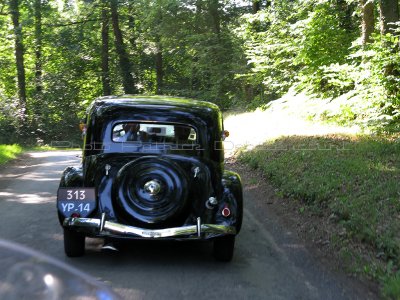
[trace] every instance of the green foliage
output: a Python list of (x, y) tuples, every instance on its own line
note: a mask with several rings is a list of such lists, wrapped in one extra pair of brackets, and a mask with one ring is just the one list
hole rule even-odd
[[(9, 28), (9, 20), (5, 19), (0, 36), (0, 64), (7, 68), (0, 68), (0, 92), (2, 107), (0, 114), (0, 121), (1, 143), (11, 143), (18, 142), (26, 144), (37, 144), (50, 143), (54, 140), (67, 140), (72, 142), (79, 137), (78, 120), (82, 115), (88, 102), (101, 94), (99, 76), (99, 34), (92, 34), (98, 31), (98, 25), (93, 22), (85, 22), (81, 21), (89, 18), (98, 11), (88, 3), (76, 2), (76, 6), (61, 5), (61, 3), (42, 1), (42, 35), (41, 44), (42, 91), (37, 92), (35, 82), (36, 46), (35, 25), (33, 1), (22, 1), (20, 7), (22, 29), (25, 48), (24, 54), (28, 96), (25, 114), (27, 120), (24, 128), (20, 128), (19, 119), (14, 117), (18, 115), (15, 82), (16, 72), (15, 68), (12, 32), (3, 29)], [(80, 25), (73, 25), (74, 22), (83, 22)]]
[(11, 145), (0, 145), (0, 165), (5, 163), (15, 158), (16, 158), (16, 156), (22, 152), (22, 148), (18, 145), (15, 144)]
[[(243, 15), (241, 25), (235, 32), (244, 40), (246, 55), (249, 67), (247, 71), (237, 75), (238, 78), (243, 78), (255, 89), (257, 94), (263, 94), (264, 104), (269, 100), (274, 99), (286, 93), (291, 86), (296, 85), (298, 90), (307, 90), (328, 96), (339, 95), (337, 86), (344, 87), (349, 91), (352, 87), (352, 82), (336, 80), (327, 80), (330, 73), (324, 72), (326, 68), (345, 63), (350, 51), (351, 44), (358, 34), (357, 26), (349, 26), (354, 20), (346, 14), (353, 9), (350, 4), (346, 4), (345, 10), (334, 1), (281, 1), (277, 6), (261, 11), (256, 14)], [(258, 104), (259, 97), (255, 96), (254, 98)]]
[(247, 101), (252, 101), (253, 99), (270, 100), (280, 96), (288, 90), (294, 82), (296, 72), (298, 68), (293, 63), (295, 56), (296, 58), (298, 35), (295, 29), (295, 25), (290, 23), (292, 14), (288, 12), (287, 17), (282, 19), (276, 18), (275, 11), (271, 10), (265, 10), (255, 14), (247, 14), (242, 17), (242, 24), (236, 31), (239, 37), (243, 39), (246, 51), (245, 53), (248, 61), (248, 69), (242, 73), (237, 75), (237, 78), (244, 80), (251, 88), (251, 93), (246, 95)]
[[(326, 96), (334, 96), (337, 91), (336, 85), (345, 86), (348, 82), (343, 83), (338, 80), (329, 80), (329, 71), (325, 72), (328, 66), (331, 70), (336, 66), (345, 63), (347, 57), (350, 52), (349, 48), (352, 42), (357, 36), (358, 32), (342, 26), (340, 15), (342, 12), (330, 2), (323, 2), (318, 4), (305, 20), (300, 22), (302, 29), (299, 52), (296, 58), (295, 63), (301, 66), (298, 89), (309, 89), (313, 92), (321, 93)], [(339, 68), (338, 73), (341, 73)]]
[(333, 99), (325, 110), (315, 115), (324, 120), (347, 124), (356, 124), (368, 127), (378, 131), (398, 131), (400, 112), (399, 107), (400, 99), (399, 86), (400, 66), (399, 33), (383, 35), (373, 33), (373, 42), (366, 45), (360, 45), (360, 13), (357, 8), (358, 2), (354, 1), (281, 1), (277, 7), (265, 9), (255, 14), (248, 14), (242, 17), (241, 25), (236, 30), (238, 36), (244, 40), (245, 52), (249, 67), (244, 72), (237, 74), (237, 78), (246, 82), (249, 93), (243, 95), (249, 108), (265, 105), (270, 100), (280, 96), (293, 86), (299, 91), (305, 91), (318, 97)]
[(0, 144), (10, 144), (15, 143), (19, 140), (18, 131), (18, 125), (15, 116), (18, 115), (18, 110), (16, 104), (17, 103), (16, 99), (12, 99), (15, 101), (11, 101), (6, 97), (2, 95), (0, 89)]
[[(310, 208), (317, 212), (324, 212), (324, 215), (333, 216), (337, 223), (346, 228), (346, 239), (360, 241), (373, 248), (382, 260), (392, 263), (393, 267), (383, 272), (376, 271), (376, 276), (393, 276), (400, 266), (400, 242), (398, 235), (400, 228), (400, 221), (398, 217), (400, 210), (400, 203), (399, 199), (400, 189), (398, 182), (400, 177), (400, 153), (399, 142), (396, 137), (386, 138), (335, 136), (328, 137), (288, 137), (269, 142), (256, 148), (252, 151), (242, 153), (240, 159), (252, 167), (261, 169), (267, 177), (279, 190), (282, 195), (303, 201), (305, 209)], [(391, 295), (395, 293), (398, 297), (398, 278), (396, 277), (387, 283), (387, 293)]]
[(348, 49), (352, 41), (355, 36), (349, 33), (347, 29), (341, 27), (340, 20), (337, 15), (337, 9), (329, 2), (318, 4), (305, 20), (300, 22), (302, 26), (302, 35), (300, 44), (300, 50), (296, 59), (296, 63), (307, 67), (308, 72), (317, 72), (321, 66), (325, 66), (334, 63), (340, 63), (344, 62), (349, 50)]
[[(161, 50), (163, 58), (163, 83), (162, 92), (166, 94), (193, 97), (214, 102), (225, 108), (230, 107), (232, 96), (235, 92), (236, 83), (234, 76), (237, 68), (245, 64), (241, 57), (241, 50), (240, 43), (230, 30), (229, 25), (233, 20), (233, 14), (225, 10), (217, 1), (196, 2), (192, 1), (160, 0), (153, 1), (137, 1), (133, 9), (136, 19), (141, 20), (135, 25), (139, 35), (144, 38), (137, 41), (138, 48), (143, 49), (140, 59), (141, 63), (148, 62), (152, 68), (144, 66), (148, 71), (143, 74), (141, 80), (144, 93), (155, 93), (155, 88), (156, 71), (154, 67), (156, 53)], [(212, 17), (211, 10), (214, 9), (219, 19), (219, 30), (215, 24), (216, 20)], [(214, 2), (219, 4), (215, 7), (211, 6)]]
[[(361, 47), (355, 41), (360, 35), (360, 14), (357, 1), (310, 0), (275, 1), (273, 5), (265, 5), (256, 13), (251, 13), (251, 5), (229, 1), (166, 0), (130, 1), (118, 1), (119, 22), (137, 90), (147, 94), (159, 93), (197, 98), (214, 102), (224, 109), (235, 107), (257, 108), (281, 96), (294, 86), (299, 90), (334, 99), (339, 109), (325, 111), (319, 116), (327, 120), (345, 123), (359, 122), (369, 126), (391, 126), (392, 130), (398, 130), (399, 106), (399, 60), (398, 37), (393, 35), (383, 36), (375, 35), (372, 44)], [(0, 100), (3, 108), (0, 113), (0, 132), (6, 134), (0, 138), (5, 142), (13, 142), (22, 138), (21, 121), (25, 115), (28, 137), (22, 140), (26, 143), (49, 143), (53, 140), (79, 138), (76, 124), (90, 101), (103, 93), (101, 60), (102, 46), (102, 11), (110, 12), (109, 2), (97, 0), (41, 1), (42, 27), (41, 48), (36, 35), (35, 1), (20, 0), (20, 21), (22, 28), (27, 89), (26, 112), (18, 108), (13, 32), (7, 4), (0, 4), (5, 14), (0, 14)], [(109, 29), (109, 75), (112, 94), (123, 93), (122, 80), (111, 19)], [(42, 89), (37, 90), (35, 68), (38, 62), (35, 53), (41, 49), (40, 61)]]
[(354, 60), (351, 64), (333, 64), (323, 68), (323, 77), (326, 82), (331, 88), (330, 96), (337, 96), (330, 101), (332, 103), (320, 117), (325, 120), (338, 122), (342, 124), (357, 124), (371, 128), (377, 131), (398, 131), (399, 109), (400, 92), (398, 88), (398, 75), (400, 71), (400, 55), (397, 50), (399, 41), (398, 37), (390, 35), (383, 37), (376, 35), (373, 43), (363, 47), (355, 45), (353, 48), (354, 53), (349, 56)]
[(387, 298), (392, 299), (398, 299), (398, 298), (400, 294), (400, 274), (396, 274), (395, 276), (386, 278), (385, 282), (384, 283), (383, 293)]

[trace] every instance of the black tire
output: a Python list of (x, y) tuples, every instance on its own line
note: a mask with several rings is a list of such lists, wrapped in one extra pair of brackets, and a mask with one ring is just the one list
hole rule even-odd
[(220, 237), (214, 240), (214, 245), (213, 252), (215, 259), (219, 261), (228, 262), (232, 260), (234, 252), (235, 239), (235, 235), (232, 235), (228, 236)]
[(76, 257), (83, 256), (85, 252), (85, 236), (81, 233), (64, 228), (64, 246), (65, 254), (69, 257)]

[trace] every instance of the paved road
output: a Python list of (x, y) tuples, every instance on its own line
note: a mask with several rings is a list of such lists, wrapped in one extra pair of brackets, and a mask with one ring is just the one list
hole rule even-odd
[(329, 272), (315, 261), (302, 244), (288, 231), (279, 224), (279, 220), (266, 210), (260, 208), (256, 197), (263, 197), (250, 187), (245, 187), (245, 200), (246, 206), (242, 231), (238, 237), (234, 260), (227, 264), (214, 261), (211, 255), (211, 245), (207, 243), (136, 242), (123, 251), (116, 254), (100, 252), (101, 240), (91, 239), (87, 241), (88, 254), (81, 258), (65, 258), (63, 250), (62, 231), (56, 216), (55, 197), (61, 172), (68, 165), (78, 164), (77, 152), (68, 151), (30, 153), (24, 158), (0, 170), (0, 238), (11, 240), (25, 245), (66, 262), (107, 283), (125, 299), (327, 299), (374, 299), (362, 286), (345, 277)]

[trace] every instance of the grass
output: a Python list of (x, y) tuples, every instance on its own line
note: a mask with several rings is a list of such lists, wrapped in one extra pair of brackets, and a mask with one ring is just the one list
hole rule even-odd
[(374, 260), (378, 259), (385, 268), (379, 267), (372, 261), (366, 263), (360, 268), (364, 273), (379, 280), (383, 287), (383, 292), (386, 297), (400, 299), (400, 250), (400, 142), (397, 138), (381, 137), (333, 135), (322, 137), (303, 137), (299, 136), (280, 138), (257, 147), (251, 151), (243, 152), (239, 158), (254, 168), (259, 168), (268, 177), (269, 181), (279, 189), (278, 194), (302, 201), (305, 207), (312, 209), (321, 215), (330, 216), (341, 227), (345, 229), (345, 236), (339, 239), (343, 245), (352, 241), (365, 245), (371, 251), (370, 256)]
[(0, 145), (0, 165), (5, 163), (11, 160), (16, 158), (23, 150), (21, 146), (15, 144), (13, 145)]

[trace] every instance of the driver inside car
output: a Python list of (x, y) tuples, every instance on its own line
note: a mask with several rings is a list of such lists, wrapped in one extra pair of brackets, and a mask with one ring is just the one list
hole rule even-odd
[(115, 139), (117, 141), (121, 142), (140, 141), (146, 141), (146, 133), (141, 131), (140, 130), (140, 124), (138, 123), (126, 123), (122, 125), (124, 133), (125, 134)]

